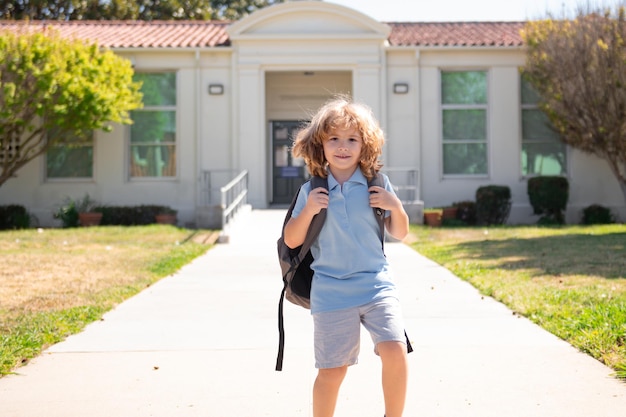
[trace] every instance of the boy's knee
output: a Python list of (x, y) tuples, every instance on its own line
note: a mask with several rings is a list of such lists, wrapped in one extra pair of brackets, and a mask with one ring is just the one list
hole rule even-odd
[(347, 365), (342, 367), (332, 368), (324, 368), (318, 370), (318, 378), (328, 382), (341, 382), (344, 378), (347, 372)]
[(376, 347), (379, 355), (383, 361), (387, 359), (400, 359), (406, 357), (407, 349), (405, 344), (401, 342), (393, 341), (386, 342), (380, 342)]

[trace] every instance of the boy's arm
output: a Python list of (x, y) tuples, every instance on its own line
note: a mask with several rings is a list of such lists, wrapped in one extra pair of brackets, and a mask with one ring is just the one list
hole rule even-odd
[(302, 245), (306, 237), (307, 232), (313, 217), (323, 209), (328, 207), (328, 203), (329, 199), (327, 190), (322, 187), (318, 187), (310, 192), (305, 206), (296, 218), (291, 217), (285, 226), (284, 233), (284, 241), (287, 246), (292, 249)]
[(399, 240), (401, 240), (405, 238), (409, 231), (409, 220), (408, 216), (403, 207), (401, 202), (399, 208), (395, 210), (391, 210), (391, 215), (385, 219), (385, 225), (387, 230), (390, 235)]

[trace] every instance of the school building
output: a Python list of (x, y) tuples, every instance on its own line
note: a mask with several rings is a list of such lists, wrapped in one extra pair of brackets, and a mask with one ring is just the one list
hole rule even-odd
[(245, 172), (246, 201), (254, 208), (284, 207), (306, 175), (301, 161), (292, 159), (289, 151), (293, 131), (333, 95), (346, 94), (370, 106), (380, 121), (387, 138), (382, 161), (403, 200), (427, 207), (446, 206), (458, 201), (474, 200), (477, 187), (485, 185), (508, 185), (513, 193), (509, 223), (535, 223), (527, 193), (527, 178), (537, 175), (565, 175), (570, 181), (567, 222), (579, 223), (583, 207), (596, 203), (609, 207), (624, 220), (626, 209), (621, 189), (605, 161), (564, 146), (545, 125), (545, 118), (536, 106), (537, 98), (521, 80), (520, 69), (526, 61), (521, 32), (524, 22), (381, 23), (355, 10), (324, 1), (292, 1), (268, 7), (235, 22), (163, 21), (93, 21), (1, 22), (0, 28), (24, 24), (54, 27), (64, 36), (93, 40), (132, 62), (137, 78), (144, 82), (144, 108), (132, 112), (133, 126), (114, 126), (112, 132), (94, 132), (92, 141), (68, 151), (61, 146), (25, 166), (0, 188), (0, 204), (22, 204), (45, 226), (60, 224), (51, 215), (67, 196), (77, 198), (86, 194), (106, 205), (160, 204), (178, 210), (179, 225), (212, 227), (215, 207), (220, 205), (219, 189), (240, 173)]

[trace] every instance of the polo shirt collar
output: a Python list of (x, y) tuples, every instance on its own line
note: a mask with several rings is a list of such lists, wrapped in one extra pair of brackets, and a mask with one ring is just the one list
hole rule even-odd
[[(360, 183), (367, 186), (367, 180), (363, 173), (362, 173), (361, 169), (357, 169), (350, 178), (347, 182), (353, 182)], [(328, 185), (330, 191), (339, 185), (339, 184), (330, 171), (328, 171)]]

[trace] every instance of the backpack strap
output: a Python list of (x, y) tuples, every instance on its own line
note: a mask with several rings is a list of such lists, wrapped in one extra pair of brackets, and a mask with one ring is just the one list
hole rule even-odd
[[(381, 240), (383, 247), (383, 254), (384, 252), (385, 230), (385, 221), (384, 210), (377, 208), (373, 208), (374, 214), (379, 224), (380, 228), (380, 234)], [(377, 173), (375, 177), (370, 181), (368, 181), (368, 188), (372, 186), (378, 186), (383, 188), (385, 187), (384, 180), (381, 174)], [(413, 352), (413, 349), (406, 331), (406, 329), (404, 333), (406, 341), (407, 351), (409, 353)]]
[[(292, 273), (300, 264), (317, 238), (324, 224), (326, 217), (327, 209), (322, 209), (319, 213), (314, 216), (309, 227), (304, 241), (300, 247), (293, 249), (298, 251), (297, 257), (292, 261), (292, 265), (289, 270), (283, 277), (283, 283), (284, 283), (279, 302), (278, 316), (279, 338), (279, 347), (277, 357), (275, 371), (282, 371), (282, 366), (284, 354), (284, 343), (285, 339), (283, 311), (284, 301), (286, 291), (289, 284), (286, 278), (288, 274)], [(284, 240), (284, 229), (290, 219), (302, 187), (302, 185), (298, 190), (293, 198), (285, 218), (280, 238)], [(315, 176), (310, 179), (311, 190), (320, 187), (324, 187), (328, 191), (328, 179)]]
[[(385, 212), (380, 208), (374, 207), (373, 211), (379, 225), (380, 233), (380, 237), (383, 249), (384, 254), (385, 229)], [(368, 181), (368, 188), (372, 186), (378, 186), (382, 188), (385, 188), (384, 180), (381, 174), (377, 173), (375, 177), (370, 181)]]
[[(318, 237), (324, 224), (328, 210), (324, 208), (319, 213), (314, 216), (308, 229), (307, 234), (300, 250), (298, 265), (302, 260)], [(328, 194), (328, 182), (327, 178), (317, 177), (319, 176), (313, 176), (310, 181), (311, 185), (311, 190), (321, 187), (325, 188)]]

